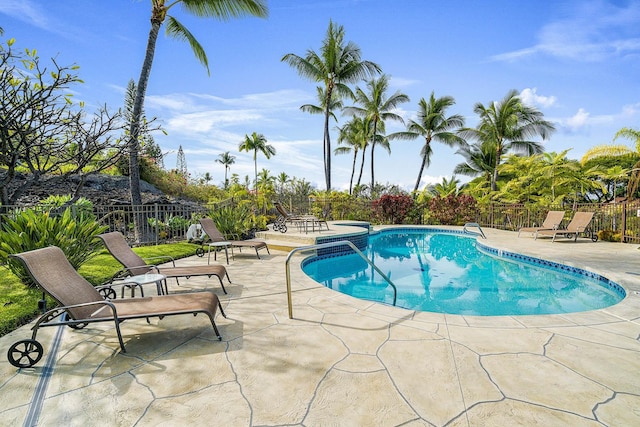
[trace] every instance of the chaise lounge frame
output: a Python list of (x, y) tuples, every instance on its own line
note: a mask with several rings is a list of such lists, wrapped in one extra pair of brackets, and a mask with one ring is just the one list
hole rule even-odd
[(104, 298), (103, 294), (116, 295), (110, 285), (96, 289), (74, 269), (61, 249), (53, 246), (10, 256), (21, 262), (34, 282), (56, 301), (60, 305), (43, 313), (33, 326), (31, 339), (22, 340), (15, 343), (10, 347), (7, 355), (10, 363), (17, 368), (27, 368), (36, 364), (42, 357), (44, 347), (36, 340), (38, 330), (43, 327), (67, 325), (75, 329), (83, 329), (88, 323), (101, 322), (113, 322), (122, 353), (126, 353), (125, 345), (119, 325), (125, 320), (155, 317), (163, 318), (167, 316), (204, 313), (208, 316), (218, 340), (222, 339), (214, 320), (217, 310), (226, 317), (217, 295), (210, 291), (202, 291), (158, 296), (109, 300)]
[[(153, 264), (149, 264), (131, 249), (121, 233), (119, 232), (110, 232), (96, 236), (102, 240), (106, 248), (115, 259), (122, 264), (124, 268), (114, 275), (113, 280), (131, 275), (136, 275), (145, 274), (149, 272), (155, 272), (163, 275), (167, 278), (175, 278), (177, 282), (179, 277), (183, 277), (187, 279), (191, 277), (202, 276), (206, 276), (210, 278), (215, 275), (219, 280), (222, 289), (225, 294), (227, 293), (222, 280), (224, 276), (231, 282), (226, 268), (222, 265), (205, 265), (178, 267), (174, 266), (168, 267), (160, 266)], [(165, 281), (165, 290), (168, 294), (168, 290)]]

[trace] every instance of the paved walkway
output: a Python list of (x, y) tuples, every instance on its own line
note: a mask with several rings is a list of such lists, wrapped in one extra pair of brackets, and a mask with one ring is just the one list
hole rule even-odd
[[(28, 326), (0, 339), (0, 424), (10, 426), (181, 426), (185, 425), (230, 426), (533, 426), (640, 426), (640, 255), (637, 245), (601, 242), (536, 240), (505, 231), (487, 230), (487, 245), (581, 267), (604, 275), (626, 287), (629, 296), (622, 302), (608, 309), (564, 315), (480, 317), (415, 312), (359, 300), (329, 290), (308, 279), (299, 269), (300, 255), (292, 260), (294, 319), (288, 319), (284, 262), (288, 253), (276, 250), (258, 260), (250, 251), (236, 256), (227, 269), (234, 283), (227, 285), (228, 295), (223, 295), (215, 281), (195, 278), (168, 285), (171, 292), (209, 288), (219, 294), (229, 318), (216, 318), (224, 341), (217, 341), (206, 316), (179, 316), (150, 321), (126, 321), (122, 326), (128, 353), (120, 353), (112, 326), (95, 323), (81, 330), (43, 328), (38, 336), (46, 351), (42, 361), (32, 369), (16, 370), (3, 357), (12, 342), (31, 336)], [(185, 265), (207, 262), (194, 256), (181, 262)], [(61, 335), (57, 352), (51, 350), (56, 332)]]

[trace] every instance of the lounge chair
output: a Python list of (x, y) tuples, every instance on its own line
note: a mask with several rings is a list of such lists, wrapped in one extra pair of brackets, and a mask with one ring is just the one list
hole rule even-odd
[(259, 249), (266, 249), (268, 254), (270, 254), (268, 246), (264, 241), (255, 239), (241, 240), (232, 240), (226, 239), (224, 235), (220, 232), (215, 223), (211, 218), (203, 218), (199, 220), (202, 227), (202, 231), (207, 235), (210, 242), (209, 250), (210, 252), (212, 246), (219, 246), (219, 243), (228, 243), (231, 248), (236, 247), (240, 248), (240, 250), (244, 247), (249, 247), (255, 249), (256, 255), (260, 260)]
[(20, 368), (31, 367), (42, 358), (43, 348), (36, 338), (39, 327), (67, 325), (75, 329), (81, 329), (89, 323), (100, 322), (113, 322), (122, 352), (126, 352), (124, 341), (120, 329), (120, 323), (125, 320), (155, 317), (161, 318), (172, 315), (205, 313), (209, 317), (216, 336), (221, 340), (214, 318), (218, 309), (222, 315), (226, 317), (217, 296), (212, 291), (204, 291), (148, 297), (108, 300), (74, 269), (61, 249), (52, 246), (11, 256), (21, 261), (36, 284), (61, 305), (42, 314), (33, 327), (32, 337), (12, 344), (7, 354), (9, 361), (13, 366)]
[(319, 218), (313, 215), (294, 215), (288, 212), (280, 202), (274, 201), (274, 205), (279, 214), (279, 216), (273, 226), (274, 230), (284, 233), (288, 230), (286, 224), (289, 223), (296, 225), (299, 230), (304, 229), (307, 233), (309, 224), (311, 224), (313, 232), (317, 224), (319, 231), (322, 231), (322, 225), (324, 225), (328, 231), (329, 229), (327, 221)]
[(521, 232), (528, 232), (535, 233), (542, 230), (554, 230), (559, 228), (562, 221), (564, 217), (565, 211), (548, 211), (547, 215), (541, 226), (537, 227), (524, 227), (519, 229), (518, 234), (519, 238)]
[(219, 279), (223, 292), (227, 293), (222, 280), (225, 276), (231, 282), (225, 267), (221, 265), (201, 265), (203, 266), (166, 267), (149, 264), (131, 249), (121, 233), (117, 232), (111, 232), (96, 236), (104, 242), (105, 246), (114, 258), (122, 264), (124, 268), (116, 274), (115, 278), (145, 274), (151, 272), (159, 273), (163, 275), (167, 278), (174, 278), (177, 280), (181, 277), (187, 278), (199, 276), (215, 276)]
[[(552, 241), (555, 241), (556, 236), (562, 235), (577, 242), (578, 235), (581, 233), (588, 233), (588, 229), (591, 221), (594, 215), (594, 212), (576, 212), (570, 222), (565, 229), (547, 230), (541, 230), (536, 232), (535, 236), (536, 240), (538, 236), (552, 236)], [(588, 236), (594, 243), (598, 239), (597, 235), (591, 231)]]

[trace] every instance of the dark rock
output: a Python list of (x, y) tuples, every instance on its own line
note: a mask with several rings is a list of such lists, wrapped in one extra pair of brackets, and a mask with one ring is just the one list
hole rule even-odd
[[(79, 193), (80, 197), (86, 198), (96, 205), (130, 205), (129, 177), (98, 174), (88, 176), (82, 188)], [(58, 176), (47, 176), (30, 186), (28, 190), (17, 200), (16, 205), (23, 206), (38, 204), (41, 200), (53, 195), (69, 195), (74, 193), (81, 179), (79, 176), (62, 177)], [(196, 205), (197, 203), (186, 199), (170, 197), (154, 186), (145, 181), (141, 181), (141, 191), (143, 204), (181, 204)], [(27, 176), (19, 173), (9, 186), (10, 192), (21, 186), (28, 185)]]

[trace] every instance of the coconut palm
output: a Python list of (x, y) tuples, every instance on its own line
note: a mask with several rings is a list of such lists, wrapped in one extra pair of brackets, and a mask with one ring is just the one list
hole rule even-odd
[(370, 128), (368, 120), (354, 116), (351, 121), (348, 122), (339, 129), (338, 144), (344, 144), (334, 150), (335, 154), (347, 154), (353, 152), (352, 170), (350, 178), (349, 189), (349, 194), (352, 194), (353, 182), (357, 160), (358, 153), (362, 150), (362, 160), (360, 168), (360, 175), (358, 182), (359, 184), (361, 178), (364, 164), (364, 155), (368, 142), (368, 133)]
[(219, 154), (219, 158), (215, 160), (216, 162), (221, 164), (224, 165), (225, 169), (225, 174), (224, 185), (225, 189), (227, 189), (229, 184), (228, 176), (228, 172), (230, 168), (231, 165), (235, 163), (236, 156), (231, 155), (229, 151)]
[(498, 167), (504, 155), (511, 151), (528, 155), (537, 154), (543, 152), (542, 143), (529, 139), (538, 136), (545, 140), (552, 134), (555, 128), (551, 122), (544, 120), (542, 113), (535, 108), (523, 104), (516, 91), (512, 89), (500, 102), (492, 102), (488, 107), (478, 102), (474, 107), (474, 112), (480, 117), (480, 121), (476, 128), (467, 128), (459, 133), (464, 139), (474, 139), (484, 144), (489, 144), (495, 146), (495, 161), (491, 183), (491, 190), (496, 192), (499, 173)]
[(245, 139), (239, 146), (239, 150), (240, 152), (244, 151), (249, 152), (253, 151), (254, 168), (255, 176), (255, 188), (257, 189), (258, 176), (257, 167), (257, 156), (259, 151), (268, 159), (269, 159), (276, 154), (276, 149), (271, 145), (267, 143), (267, 139), (264, 135), (253, 132), (251, 136), (245, 134)]
[(460, 182), (454, 175), (449, 180), (447, 177), (443, 177), (441, 182), (439, 183), (428, 185), (427, 192), (435, 196), (439, 196), (445, 198), (450, 195), (457, 195), (460, 189), (459, 186)]
[(371, 188), (373, 189), (375, 185), (374, 168), (374, 150), (376, 145), (379, 141), (383, 143), (388, 141), (385, 137), (379, 138), (379, 131), (384, 133), (384, 123), (388, 120), (394, 120), (404, 123), (402, 117), (394, 111), (400, 104), (409, 101), (409, 97), (399, 91), (387, 97), (387, 92), (389, 85), (389, 76), (383, 75), (378, 78), (374, 78), (366, 82), (367, 92), (357, 86), (354, 97), (355, 106), (345, 108), (345, 113), (369, 119), (372, 127), (371, 146)]
[(431, 143), (433, 141), (439, 142), (449, 146), (462, 145), (466, 142), (453, 131), (464, 127), (464, 117), (458, 114), (447, 117), (446, 114), (447, 109), (456, 103), (453, 97), (447, 96), (436, 98), (434, 92), (432, 92), (428, 101), (423, 98), (421, 98), (418, 104), (417, 120), (409, 120), (406, 132), (400, 132), (396, 133), (396, 138), (405, 139), (414, 139), (420, 137), (424, 137), (424, 144), (421, 149), (421, 154), (422, 160), (415, 186), (413, 191), (416, 192), (420, 184), (425, 167), (429, 167), (433, 150)]
[(486, 144), (475, 143), (461, 146), (456, 153), (461, 155), (465, 158), (465, 162), (459, 164), (454, 167), (453, 173), (473, 177), (483, 176), (490, 185), (495, 163), (495, 146)]
[(309, 50), (304, 57), (291, 53), (284, 55), (281, 60), (296, 69), (301, 76), (324, 84), (324, 93), (325, 101), (321, 104), (324, 109), (324, 125), (323, 148), (325, 179), (327, 190), (331, 190), (331, 146), (329, 130), (329, 119), (331, 115), (334, 98), (341, 99), (352, 94), (348, 84), (355, 83), (366, 77), (380, 72), (379, 66), (373, 62), (361, 60), (361, 52), (359, 47), (351, 41), (345, 44), (344, 37), (345, 33), (343, 27), (330, 21), (320, 52)]
[(267, 17), (267, 7), (264, 0), (173, 0), (169, 2), (165, 0), (151, 0), (151, 28), (149, 32), (145, 56), (141, 71), (136, 88), (136, 94), (131, 118), (128, 144), (129, 150), (129, 160), (131, 201), (133, 205), (141, 205), (140, 178), (138, 167), (138, 138), (145, 94), (150, 75), (158, 35), (161, 26), (167, 21), (166, 32), (169, 36), (189, 43), (196, 57), (209, 71), (208, 60), (204, 49), (189, 30), (174, 17), (167, 13), (173, 8), (181, 6), (183, 12), (200, 17), (226, 19), (248, 15), (260, 17)]

